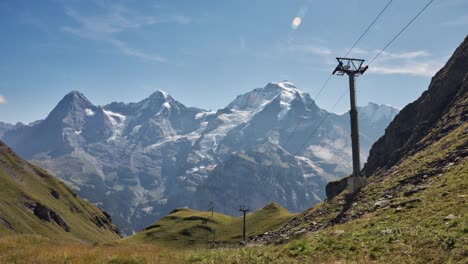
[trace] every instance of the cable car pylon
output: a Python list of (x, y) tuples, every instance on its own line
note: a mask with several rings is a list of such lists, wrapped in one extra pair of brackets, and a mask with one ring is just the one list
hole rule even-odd
[(351, 194), (357, 191), (366, 184), (365, 180), (360, 174), (360, 158), (359, 139), (358, 114), (356, 104), (355, 77), (363, 74), (368, 68), (368, 66), (362, 66), (364, 59), (346, 58), (337, 57), (338, 65), (333, 72), (333, 76), (334, 74), (341, 75), (347, 74), (349, 78), (350, 104), (351, 135), (352, 145), (353, 174), (348, 180), (348, 189)]

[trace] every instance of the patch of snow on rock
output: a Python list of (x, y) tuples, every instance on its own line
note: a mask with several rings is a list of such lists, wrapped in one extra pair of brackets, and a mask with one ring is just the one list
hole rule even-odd
[(142, 125), (138, 125), (136, 126), (132, 129), (132, 130), (130, 134), (133, 136), (134, 135), (137, 133), (138, 133), (139, 129), (143, 126)]
[(95, 114), (96, 113), (92, 110), (88, 108), (86, 108), (85, 111), (86, 116), (94, 116)]
[(148, 206), (144, 208), (141, 210), (149, 214), (153, 211), (153, 206)]
[(112, 136), (107, 139), (108, 143), (110, 141), (115, 141), (116, 139), (122, 135), (124, 128), (126, 118), (127, 117), (121, 114), (106, 110), (103, 110), (106, 115), (108, 116), (110, 121), (113, 126), (113, 132)]
[(169, 102), (164, 102), (161, 107), (157, 114), (155, 115), (160, 115), (163, 111), (167, 109), (169, 111), (171, 108), (171, 104), (170, 106)]

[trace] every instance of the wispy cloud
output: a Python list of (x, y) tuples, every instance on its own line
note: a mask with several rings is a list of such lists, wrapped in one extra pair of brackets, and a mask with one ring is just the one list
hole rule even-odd
[(289, 47), (288, 45), (289, 50), (295, 52), (299, 52), (317, 55), (323, 56), (327, 56), (332, 54), (332, 51), (328, 48), (311, 44), (289, 44)]
[(332, 49), (328, 47), (326, 41), (320, 39), (307, 37), (295, 37), (291, 36), (287, 39), (280, 39), (274, 44), (270, 50), (266, 49), (258, 50), (257, 53), (265, 55), (263, 56), (277, 59), (281, 57), (285, 59), (292, 59), (297, 61), (297, 62), (309, 64), (314, 60), (316, 64), (316, 59), (323, 60), (327, 65), (335, 63), (333, 57), (334, 53)]
[(313, 39), (301, 39), (299, 40), (292, 38), (284, 42), (283, 42), (276, 46), (276, 51), (272, 53), (275, 56), (282, 54), (288, 58), (295, 58), (297, 62), (309, 64), (313, 63), (314, 65), (317, 61), (317, 59), (324, 62), (327, 65), (331, 65), (335, 64), (334, 51), (319, 40)]
[[(413, 59), (421, 57), (427, 57), (431, 55), (429, 52), (423, 50), (419, 50), (417, 51), (406, 52), (396, 53), (392, 53), (384, 51), (382, 52), (380, 56), (383, 58), (380, 58), (384, 60), (393, 59)], [(378, 49), (376, 52), (380, 52)]]
[[(374, 74), (396, 75), (395, 74), (427, 77), (431, 77), (444, 65), (448, 58), (447, 56), (436, 56), (428, 51), (424, 50), (411, 50), (405, 51), (393, 52), (385, 51), (380, 54), (378, 58), (370, 67), (368, 72)], [(318, 62), (312, 59), (313, 56), (322, 58), (325, 64), (336, 66), (336, 62), (335, 57), (344, 55), (348, 49), (338, 49), (327, 46), (327, 43), (318, 39), (299, 39), (291, 38), (288, 40), (279, 42), (269, 54), (274, 54), (274, 56), (283, 56), (289, 58), (293, 58), (298, 62), (308, 63), (309, 61)], [(369, 59), (374, 57), (380, 50), (354, 48), (348, 57), (357, 57), (365, 59), (369, 62)]]
[[(369, 54), (369, 51), (367, 50), (362, 49), (358, 48), (353, 48), (351, 52), (350, 51), (350, 55), (357, 54), (355, 55), (360, 55)], [(345, 50), (342, 52), (347, 52), (349, 48)]]
[[(383, 51), (379, 58), (373, 66), (369, 68), (369, 73), (386, 74), (400, 74), (418, 76), (432, 77), (444, 64), (446, 60), (446, 57), (438, 58), (434, 58), (431, 53), (421, 50), (416, 51), (398, 53), (384, 52)], [(379, 52), (377, 49), (375, 52)]]
[(191, 18), (181, 14), (170, 15), (162, 17), (150, 16), (145, 15), (139, 12), (125, 7), (125, 6), (113, 4), (106, 7), (100, 15), (84, 15), (71, 8), (67, 8), (65, 13), (78, 24), (75, 26), (66, 26), (62, 27), (63, 31), (70, 33), (82, 38), (96, 41), (107, 42), (119, 50), (122, 54), (135, 57), (149, 61), (163, 62), (165, 59), (158, 55), (148, 53), (144, 51), (130, 47), (128, 43), (118, 38), (118, 34), (126, 31), (139, 29), (144, 27), (162, 23), (168, 23), (187, 24), (191, 22)]
[(111, 38), (107, 40), (118, 48), (122, 53), (129, 56), (133, 56), (144, 60), (159, 62), (163, 62), (166, 60), (165, 59), (157, 55), (149, 54), (137, 49), (136, 49), (129, 47), (125, 42), (115, 39)]
[(433, 61), (418, 62), (412, 61), (401, 64), (395, 65), (376, 65), (369, 68), (369, 72), (373, 73), (382, 74), (398, 74), (418, 76), (432, 77), (443, 65), (445, 61), (439, 60), (431, 60)]
[(0, 104), (6, 104), (7, 102), (6, 98), (2, 95), (0, 95)]

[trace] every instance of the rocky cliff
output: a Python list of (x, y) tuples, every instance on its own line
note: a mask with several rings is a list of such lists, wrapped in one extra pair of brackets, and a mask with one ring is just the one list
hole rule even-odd
[(428, 89), (414, 102), (404, 107), (387, 128), (384, 135), (373, 145), (370, 151), (370, 155), (364, 168), (363, 173), (368, 176), (373, 174), (377, 171), (387, 169), (394, 165), (404, 157), (416, 152), (422, 149), (462, 123), (467, 121), (467, 113), (463, 112), (466, 108), (466, 98), (468, 86), (468, 37), (466, 37), (462, 44), (459, 46), (443, 68), (436, 73), (431, 82)]

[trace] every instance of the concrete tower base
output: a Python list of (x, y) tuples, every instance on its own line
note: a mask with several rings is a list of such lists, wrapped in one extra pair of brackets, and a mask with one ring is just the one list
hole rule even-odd
[(365, 178), (360, 176), (356, 177), (353, 176), (348, 178), (348, 189), (350, 194), (354, 193), (367, 184), (367, 182)]

